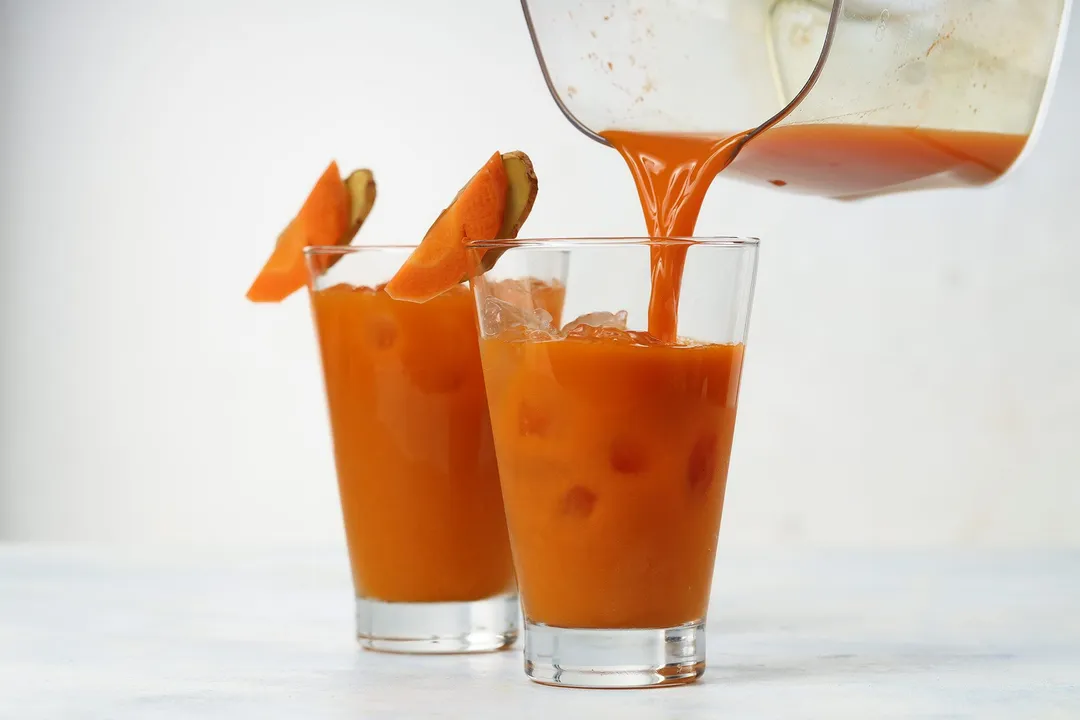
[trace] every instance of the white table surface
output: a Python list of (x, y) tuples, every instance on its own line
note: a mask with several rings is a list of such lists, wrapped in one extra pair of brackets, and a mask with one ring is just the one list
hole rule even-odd
[(587, 691), (541, 687), (525, 680), (519, 650), (473, 657), (407, 657), (362, 652), (352, 639), (351, 592), (343, 553), (329, 551), (172, 554), (27, 545), (0, 545), (0, 718), (233, 718), (411, 718), (415, 717), (510, 718), (882, 718), (1079, 719), (1080, 715), (1080, 553), (827, 553), (753, 554), (721, 552), (709, 625), (708, 671), (696, 686), (644, 691)]

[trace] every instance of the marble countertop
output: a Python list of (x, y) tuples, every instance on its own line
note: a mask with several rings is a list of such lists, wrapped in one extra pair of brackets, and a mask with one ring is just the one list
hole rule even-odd
[(718, 564), (709, 627), (708, 671), (697, 685), (646, 691), (592, 691), (542, 687), (525, 680), (519, 650), (484, 656), (416, 657), (361, 652), (352, 637), (351, 592), (344, 554), (330, 551), (176, 553), (35, 545), (0, 545), (0, 718), (231, 718), (558, 718), (947, 718), (1080, 719), (1080, 553), (811, 552), (763, 554), (722, 552)]

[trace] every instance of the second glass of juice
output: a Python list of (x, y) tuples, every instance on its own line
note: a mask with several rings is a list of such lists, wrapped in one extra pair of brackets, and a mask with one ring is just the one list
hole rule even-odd
[[(537, 682), (580, 687), (640, 687), (692, 682), (705, 668), (705, 627), (733, 433), (757, 255), (756, 239), (563, 239), (472, 244), (474, 253), (503, 252), (491, 270), (473, 281), (481, 334), (480, 347), (509, 532), (525, 620), (525, 670)], [(652, 262), (674, 267), (685, 260), (680, 304), (676, 282), (666, 305), (679, 310), (661, 329), (648, 327)], [(510, 282), (564, 288), (567, 322), (561, 323), (526, 292), (507, 300), (496, 289)]]
[(422, 304), (394, 300), (382, 289), (414, 248), (406, 245), (350, 248), (309, 248), (306, 253), (310, 279), (310, 296), (322, 359), (337, 473), (356, 600), (357, 635), (364, 648), (394, 652), (449, 653), (495, 650), (512, 644), (517, 637), (519, 609), (477, 341), (473, 298), (464, 284)]

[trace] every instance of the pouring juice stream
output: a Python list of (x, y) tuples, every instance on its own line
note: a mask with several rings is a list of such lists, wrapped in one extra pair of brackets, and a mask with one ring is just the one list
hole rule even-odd
[[(649, 234), (655, 237), (692, 236), (705, 194), (716, 175), (724, 170), (791, 190), (842, 198), (857, 198), (931, 186), (935, 178), (947, 179), (951, 185), (982, 185), (1001, 176), (1018, 157), (1028, 139), (1026, 135), (864, 125), (808, 124), (773, 127), (753, 136), (747, 131), (724, 138), (704, 135), (607, 131), (600, 134), (625, 158), (635, 182)], [(679, 297), (686, 247), (655, 247), (651, 255), (652, 282), (648, 323), (649, 332), (664, 342), (676, 341)]]

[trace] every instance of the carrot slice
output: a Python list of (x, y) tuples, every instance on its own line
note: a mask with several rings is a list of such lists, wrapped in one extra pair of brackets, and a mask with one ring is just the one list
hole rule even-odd
[(247, 293), (247, 298), (254, 302), (279, 302), (306, 285), (308, 276), (303, 253), (305, 246), (337, 245), (348, 229), (350, 218), (350, 195), (340, 175), (336, 162), (332, 161), (317, 182), (297, 215), (279, 236), (274, 250)]
[(465, 244), (471, 240), (488, 240), (496, 238), (502, 226), (507, 199), (508, 179), (501, 155), (496, 152), (458, 194), (450, 206), (443, 211), (428, 231), (420, 245), (412, 252), (403, 265), (386, 286), (386, 293), (395, 299), (416, 302), (429, 300), (456, 285), (469, 275), (469, 256)]

